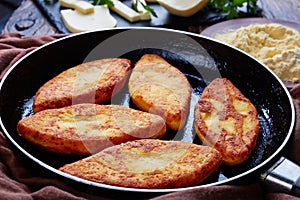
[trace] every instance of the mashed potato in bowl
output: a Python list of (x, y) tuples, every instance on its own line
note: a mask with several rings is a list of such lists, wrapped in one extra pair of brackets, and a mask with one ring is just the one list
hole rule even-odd
[(274, 23), (267, 24), (253, 24), (243, 27), (231, 32), (220, 34), (215, 35), (215, 38), (222, 41), (232, 45), (248, 53), (264, 63), (268, 67), (283, 81), (300, 82), (300, 33), (293, 29), (280, 24)]

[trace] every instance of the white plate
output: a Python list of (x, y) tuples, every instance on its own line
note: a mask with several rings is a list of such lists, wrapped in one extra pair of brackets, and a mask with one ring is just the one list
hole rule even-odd
[(235, 19), (222, 22), (213, 25), (208, 27), (201, 32), (200, 34), (208, 37), (215, 38), (216, 35), (219, 34), (231, 32), (240, 28), (243, 27), (253, 24), (262, 24), (277, 23), (294, 29), (300, 32), (300, 23), (278, 19), (258, 18), (242, 18), (238, 19)]

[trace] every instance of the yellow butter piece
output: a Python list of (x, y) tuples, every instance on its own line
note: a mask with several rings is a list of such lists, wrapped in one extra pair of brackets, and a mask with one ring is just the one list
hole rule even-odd
[(60, 5), (67, 8), (71, 8), (77, 10), (82, 13), (84, 14), (88, 14), (94, 12), (94, 6), (90, 3), (86, 1), (80, 0), (59, 0)]
[(140, 15), (140, 19), (143, 20), (150, 20), (151, 18), (150, 12), (144, 9), (143, 5), (147, 5), (145, 1), (146, 0), (132, 0), (132, 4), (134, 7), (137, 3), (137, 11)]
[(75, 9), (84, 14), (88, 14), (94, 12), (94, 7), (91, 3), (84, 1), (77, 1), (76, 3), (75, 1), (74, 7)]
[(127, 20), (131, 22), (135, 22), (140, 20), (141, 19), (140, 14), (135, 11), (120, 1), (116, 0), (112, 0), (112, 1), (114, 4), (114, 6), (111, 6), (110, 9), (118, 14)]
[(110, 14), (109, 9), (107, 6), (103, 5), (104, 6), (95, 6), (94, 8), (94, 12), (89, 14), (84, 14), (76, 10), (69, 9), (61, 10), (61, 16), (65, 25), (70, 32), (76, 33), (80, 32), (89, 31), (106, 28), (112, 28), (116, 26), (117, 22), (115, 18)]
[(157, 2), (171, 13), (171, 14), (184, 17), (188, 17), (191, 16), (197, 12), (208, 3), (208, 0), (157, 0)]
[(59, 0), (60, 5), (67, 8), (71, 8), (75, 9), (74, 6), (75, 3), (79, 1), (80, 0)]

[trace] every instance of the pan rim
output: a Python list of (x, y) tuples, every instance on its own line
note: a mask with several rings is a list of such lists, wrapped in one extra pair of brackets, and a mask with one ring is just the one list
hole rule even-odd
[(135, 29), (138, 30), (143, 30), (147, 29), (161, 31), (173, 32), (187, 35), (188, 36), (198, 37), (213, 41), (224, 45), (234, 49), (250, 57), (262, 65), (265, 69), (269, 71), (281, 86), (290, 103), (291, 115), (291, 123), (285, 138), (281, 145), (277, 148), (275, 152), (269, 157), (261, 163), (253, 168), (242, 173), (224, 180), (206, 184), (193, 186), (189, 187), (180, 188), (164, 189), (152, 189), (130, 188), (123, 187), (104, 184), (93, 182), (64, 173), (40, 160), (33, 156), (27, 151), (18, 144), (11, 136), (6, 128), (3, 123), (2, 116), (0, 116), (0, 126), (4, 134), (15, 147), (25, 155), (40, 166), (48, 170), (65, 178), (70, 179), (79, 183), (82, 183), (87, 185), (105, 189), (122, 191), (127, 192), (157, 193), (166, 193), (175, 192), (198, 188), (203, 187), (214, 186), (232, 182), (253, 173), (258, 170), (262, 168), (272, 161), (283, 149), (286, 145), (291, 137), (293, 133), (295, 122), (295, 109), (292, 98), (286, 87), (282, 81), (268, 68), (261, 62), (256, 59), (252, 56), (240, 50), (235, 47), (206, 36), (188, 32), (170, 29), (163, 28), (141, 27), (118, 27), (120, 28), (106, 29), (92, 31), (81, 33), (73, 34), (60, 38), (48, 43), (38, 47), (24, 56), (13, 65), (5, 74), (2, 79), (0, 83), (0, 93), (7, 78), (11, 73), (19, 64), (21, 62), (31, 55), (43, 48), (45, 48), (50, 45), (57, 43), (68, 38), (76, 37), (92, 33), (119, 30), (123, 31)]

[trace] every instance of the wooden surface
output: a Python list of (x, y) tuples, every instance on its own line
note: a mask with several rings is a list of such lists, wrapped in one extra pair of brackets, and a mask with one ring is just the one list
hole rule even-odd
[[(31, 0), (24, 0), (20, 7), (16, 10), (8, 21), (4, 28), (2, 32), (4, 33), (9, 32), (18, 32), (24, 35), (30, 36), (43, 35), (51, 35), (59, 32), (53, 26), (44, 16), (37, 7)], [(300, 22), (300, 0), (258, 0), (258, 5), (262, 8), (263, 12), (263, 17), (270, 18), (276, 18), (280, 19)]]
[(2, 32), (4, 33), (9, 32), (17, 32), (27, 36), (45, 35), (49, 35), (54, 34), (59, 32), (48, 22), (48, 21), (36, 6), (31, 0), (24, 0), (20, 6), (12, 15), (6, 24)]
[(300, 22), (300, 0), (259, 0), (260, 7), (261, 7), (264, 12), (264, 17), (269, 18), (277, 18), (287, 20), (295, 21)]

